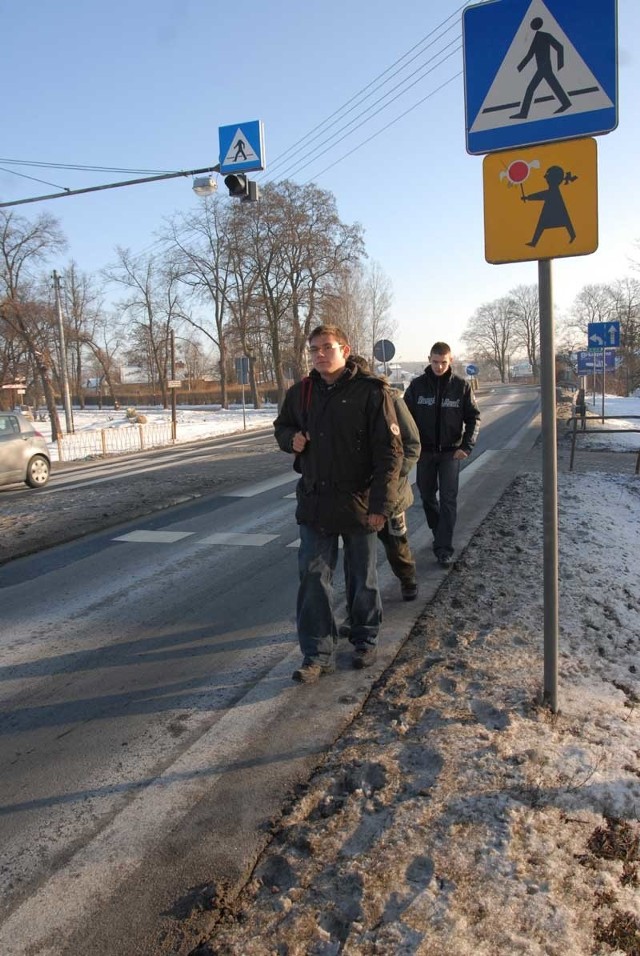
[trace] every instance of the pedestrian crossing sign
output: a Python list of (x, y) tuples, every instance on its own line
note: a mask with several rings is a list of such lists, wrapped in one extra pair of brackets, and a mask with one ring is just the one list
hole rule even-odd
[(494, 0), (467, 7), (463, 13), (465, 115), (468, 153), (479, 154), (510, 148), (583, 137), (609, 132), (617, 126), (617, 0), (504, 0)]
[(261, 170), (265, 168), (264, 140), (263, 124), (259, 121), (242, 122), (219, 128), (219, 157), (220, 173), (224, 174), (231, 173)]
[(598, 244), (597, 149), (595, 139), (589, 138), (488, 154), (483, 162), (485, 257), (488, 262), (496, 264), (584, 255), (596, 251)]

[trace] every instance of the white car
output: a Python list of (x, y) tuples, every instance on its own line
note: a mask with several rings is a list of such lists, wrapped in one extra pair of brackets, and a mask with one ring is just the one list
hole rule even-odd
[(32, 488), (41, 488), (49, 481), (51, 462), (47, 444), (42, 434), (34, 428), (33, 424), (17, 411), (6, 412), (0, 411), (0, 486), (23, 481)]

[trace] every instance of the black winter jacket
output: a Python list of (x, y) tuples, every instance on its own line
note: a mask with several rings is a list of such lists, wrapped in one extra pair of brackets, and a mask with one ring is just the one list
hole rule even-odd
[(420, 434), (421, 456), (431, 453), (455, 451), (458, 447), (470, 455), (479, 433), (480, 413), (469, 383), (449, 370), (442, 376), (436, 376), (429, 365), (424, 373), (411, 381), (404, 394), (404, 400), (416, 422)]
[(370, 513), (391, 516), (398, 496), (398, 480), (403, 458), (402, 442), (392, 399), (389, 390), (379, 378), (364, 373), (348, 359), (345, 371), (335, 383), (327, 385), (315, 369), (310, 374), (311, 385), (308, 408), (304, 407), (305, 380), (292, 386), (286, 394), (281, 410), (274, 423), (276, 440), (283, 451), (291, 452), (294, 435), (299, 431), (309, 434), (310, 438), (303, 453), (296, 457), (302, 479), (298, 482), (296, 520), (302, 524), (308, 524), (328, 533), (351, 533), (368, 530), (367, 517)]

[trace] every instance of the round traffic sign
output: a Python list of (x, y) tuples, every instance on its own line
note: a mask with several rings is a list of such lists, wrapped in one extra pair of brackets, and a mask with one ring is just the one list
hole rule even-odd
[(478, 366), (474, 364), (468, 364), (466, 367), (466, 374), (469, 376), (476, 376), (479, 370)]
[(374, 345), (373, 352), (376, 359), (381, 362), (388, 362), (395, 356), (395, 347), (391, 341), (384, 339), (380, 339)]

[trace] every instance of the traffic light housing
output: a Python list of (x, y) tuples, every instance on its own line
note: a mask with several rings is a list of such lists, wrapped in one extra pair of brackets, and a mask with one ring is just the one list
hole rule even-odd
[(225, 176), (224, 183), (228, 190), (231, 197), (239, 198), (243, 201), (257, 201), (259, 197), (258, 185), (253, 181), (249, 180), (244, 174), (238, 173), (233, 173)]

